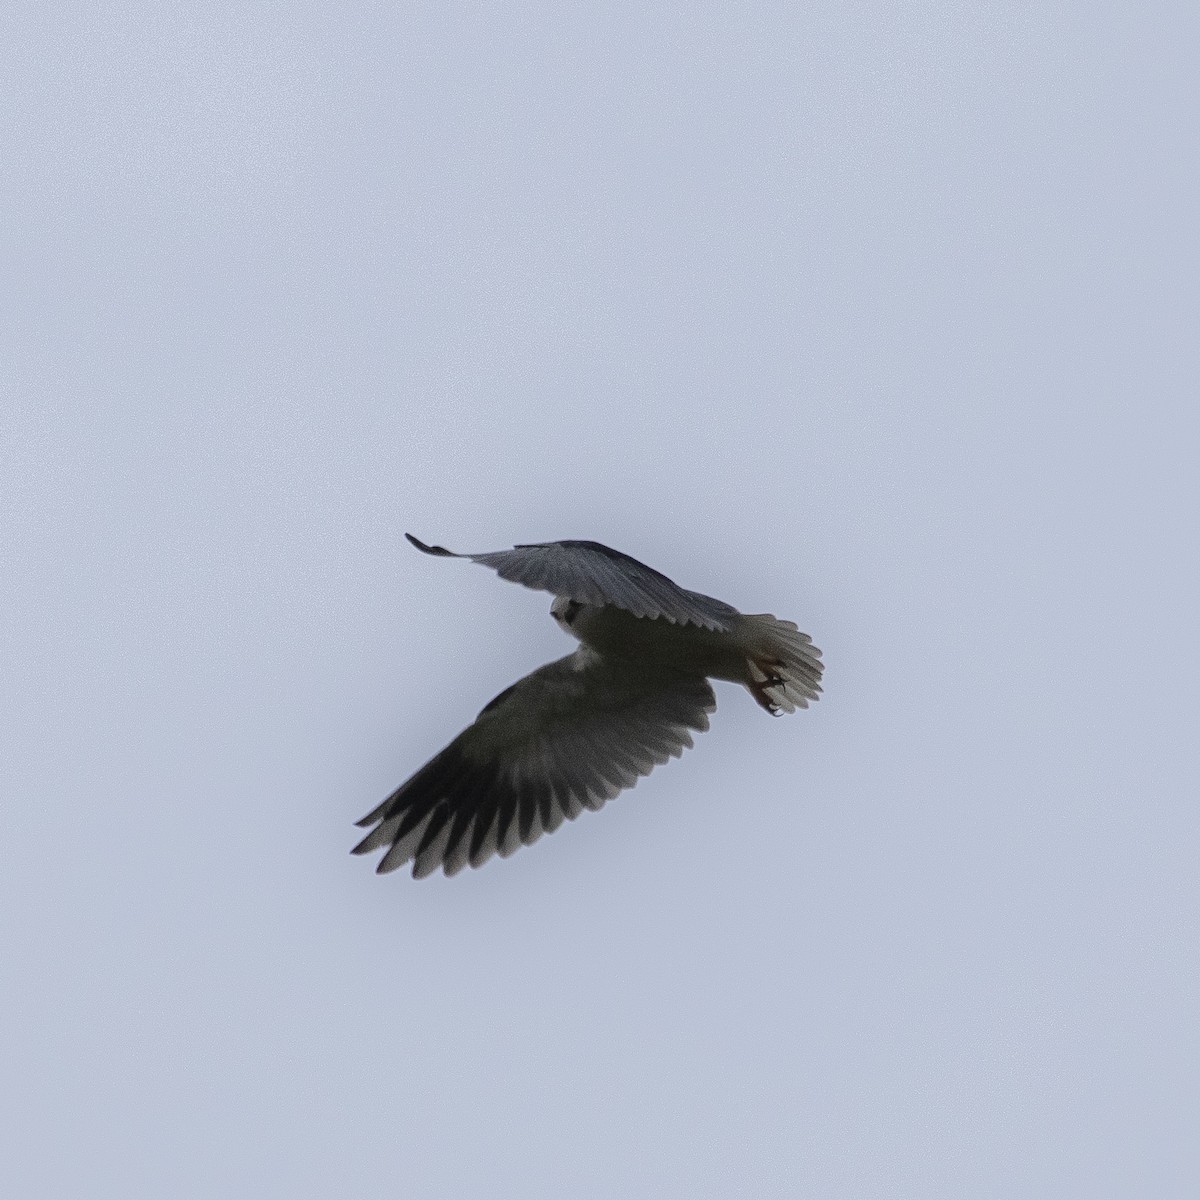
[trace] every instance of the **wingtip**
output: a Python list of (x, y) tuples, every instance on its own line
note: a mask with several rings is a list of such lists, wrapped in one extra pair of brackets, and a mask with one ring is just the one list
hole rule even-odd
[(405, 532), (405, 537), (413, 546), (424, 553), (436, 556), (456, 556), (454, 553), (443, 547), (430, 545), (423, 542), (410, 533)]

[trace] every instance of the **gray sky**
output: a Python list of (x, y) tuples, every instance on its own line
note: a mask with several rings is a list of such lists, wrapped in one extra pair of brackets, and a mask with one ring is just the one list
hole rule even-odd
[[(20, 1197), (706, 1196), (1191, 1198), (1200, 1193), (1197, 568), (1198, 194), (1195, 6), (1074, 4), (382, 5), (14, 5), (3, 18), (0, 411), (0, 946), (1, 1192)], [(740, 608), (795, 618), (827, 653), (827, 696), (815, 709), (773, 722), (730, 684), (695, 751), (529, 851), (451, 880), (379, 879), (349, 852), (361, 817), (520, 674), (569, 649), (540, 596), (407, 548), (402, 530), (467, 551), (560, 537), (598, 538)]]

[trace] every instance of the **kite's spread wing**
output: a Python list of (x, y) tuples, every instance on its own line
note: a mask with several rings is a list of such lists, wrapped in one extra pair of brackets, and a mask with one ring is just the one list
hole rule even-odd
[(439, 546), (429, 546), (407, 533), (408, 540), (418, 549), (431, 555), (463, 558), (495, 569), (501, 578), (591, 605), (614, 605), (642, 618), (661, 618), (676, 624), (692, 624), (718, 632), (727, 632), (738, 613), (733, 607), (710, 597), (680, 587), (663, 574), (629, 556), (596, 542), (575, 540), (517, 546), (510, 550), (476, 554), (457, 554)]
[(441, 868), (451, 876), (468, 864), (477, 868), (496, 853), (505, 857), (588, 809), (596, 810), (654, 768), (692, 745), (691, 730), (704, 731), (717, 702), (708, 680), (690, 675), (648, 675), (627, 664), (613, 665), (584, 648), (538, 669), (496, 697), (470, 726), (358, 825), (375, 827), (353, 851), (360, 854), (388, 846), (376, 870), (386, 873), (413, 861), (413, 877), (421, 878)]

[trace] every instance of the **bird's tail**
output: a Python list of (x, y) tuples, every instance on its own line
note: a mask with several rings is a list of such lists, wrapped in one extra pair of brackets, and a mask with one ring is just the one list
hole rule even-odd
[(810, 636), (799, 631), (795, 623), (778, 619), (769, 614), (747, 615), (749, 650), (747, 664), (750, 679), (746, 686), (759, 704), (773, 715), (804, 708), (817, 699), (821, 691), (820, 681), (823, 670), (820, 650), (813, 645)]

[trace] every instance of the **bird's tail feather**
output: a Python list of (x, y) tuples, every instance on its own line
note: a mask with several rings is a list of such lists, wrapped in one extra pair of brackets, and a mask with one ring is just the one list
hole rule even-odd
[(817, 699), (821, 691), (820, 681), (823, 670), (820, 650), (813, 645), (810, 636), (799, 631), (795, 623), (778, 619), (769, 614), (759, 614), (746, 617), (751, 624), (748, 668), (751, 681), (746, 685), (757, 702), (773, 715), (804, 708)]

